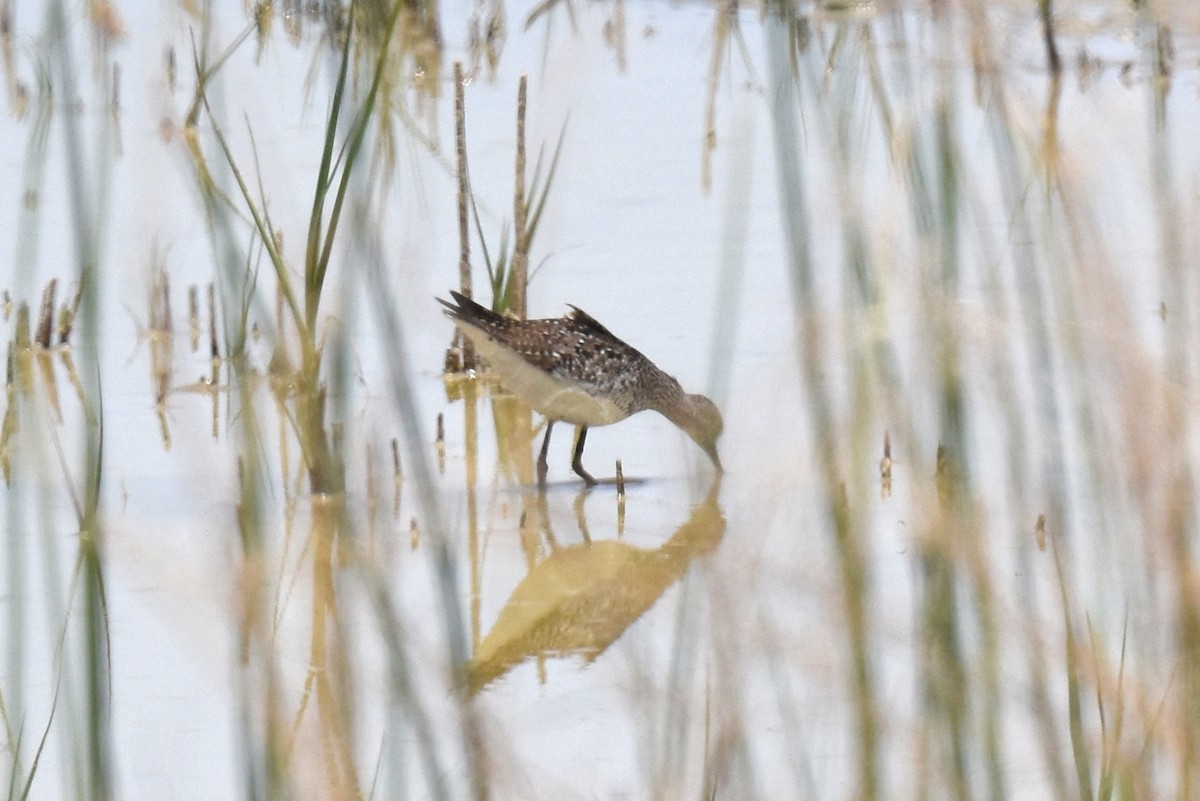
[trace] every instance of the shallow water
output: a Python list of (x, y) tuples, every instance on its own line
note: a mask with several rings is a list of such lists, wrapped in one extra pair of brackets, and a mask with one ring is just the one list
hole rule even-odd
[[(246, 223), (229, 245), (244, 261), (227, 261), (214, 243), (183, 130), (192, 96), (191, 33), (199, 27), (170, 6), (126, 18), (124, 38), (101, 56), (82, 20), (71, 27), (84, 137), (86, 206), (102, 236), (96, 325), (71, 337), (79, 390), (59, 355), (16, 351), (5, 536), (0, 542), (6, 750), (18, 783), (33, 773), (31, 798), (102, 796), (85, 755), (94, 740), (107, 742), (114, 797), (250, 797), (270, 784), (268, 765), (298, 797), (862, 797), (924, 792), (1024, 798), (1072, 796), (1083, 741), (1098, 778), (1105, 737), (1093, 697), (1127, 704), (1127, 741), (1116, 751), (1149, 796), (1183, 783), (1191, 710), (1177, 703), (1155, 718), (1165, 686), (1183, 688), (1200, 667), (1187, 647), (1185, 578), (1195, 575), (1193, 281), (1197, 20), (1173, 6), (1156, 19), (1103, 4), (1059, 7), (1060, 43), (1068, 67), (1055, 95), (1031, 10), (803, 7), (786, 23), (761, 11), (695, 4), (557, 6), (525, 28), (527, 9), (513, 9), (494, 78), (481, 71), (466, 88), (469, 169), (489, 249), (511, 217), (516, 77), (528, 72), (530, 161), (565, 142), (531, 258), (530, 314), (584, 308), (690, 390), (710, 394), (725, 417), (719, 481), (702, 453), (664, 418), (648, 413), (589, 433), (585, 464), (609, 476), (618, 458), (632, 483), (584, 491), (571, 472), (568, 426), (559, 426), (551, 453), (551, 487), (543, 495), (527, 485), (541, 421), (490, 385), (443, 381), (452, 333), (435, 300), (457, 284), (453, 109), (448, 67), (436, 98), (404, 91), (411, 127), (401, 126), (392, 162), (379, 161), (354, 198), (371, 202), (359, 222), (345, 224), (322, 304), (330, 421), (340, 425), (346, 492), (313, 496), (292, 422), (297, 418), (275, 343), (300, 362), (289, 326), (278, 333), (275, 282)], [(308, 16), (293, 42), (284, 23), (241, 44), (209, 92), (238, 163), (260, 185), (290, 267), (299, 270), (337, 57)], [(73, 216), (62, 95), (37, 91), (37, 60), (60, 54), (22, 7), (7, 75), (30, 95), (0, 117), (0, 283), (33, 309), (46, 280), (59, 279), (59, 299), (74, 292), (81, 225)], [(87, 432), (103, 430), (99, 549), (109, 656), (87, 648), (86, 542), (76, 503), (87, 505)], [(207, 285), (216, 282), (223, 354), (249, 272), (249, 370), (240, 374), (207, 355)], [(443, 65), (465, 56), (465, 8), (445, 8)], [(111, 661), (111, 712), (88, 721), (87, 680)], [(197, 133), (234, 207), (245, 214), (205, 116)], [(173, 337), (154, 329), (156, 273), (168, 276)], [(189, 341), (186, 287), (200, 286), (200, 338)], [(110, 117), (100, 83), (120, 64), (119, 113)], [(222, 13), (214, 41), (231, 42), (246, 20)], [(488, 297), (478, 239), (471, 240), (477, 296)], [(1086, 686), (1085, 710), (1073, 722), (1068, 681)], [(50, 114), (44, 163), (36, 157), (39, 113)], [(1155, 770), (1124, 750), (1147, 741)], [(886, 436), (893, 460), (889, 485), (879, 474)], [(163, 55), (173, 47), (179, 74), (172, 88)]]

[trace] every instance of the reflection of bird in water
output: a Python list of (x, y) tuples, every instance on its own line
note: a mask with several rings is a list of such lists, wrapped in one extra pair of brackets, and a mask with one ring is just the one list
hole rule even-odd
[(656, 410), (689, 435), (721, 470), (715, 443), (724, 427), (717, 405), (702, 395), (684, 393), (678, 381), (654, 365), (646, 356), (611, 333), (592, 317), (574, 306), (568, 315), (555, 319), (517, 320), (501, 316), (459, 293), (451, 291), (454, 303), (439, 299), (448, 314), (496, 372), (502, 384), (526, 404), (547, 417), (546, 433), (537, 463), (539, 484), (545, 484), (547, 452), (553, 423), (562, 420), (580, 427), (571, 467), (590, 486), (597, 482), (582, 466), (581, 459), (588, 427), (613, 424), (643, 410)]
[(656, 549), (641, 549), (620, 541), (604, 540), (556, 549), (517, 585), (468, 664), (466, 679), (471, 693), (476, 693), (517, 665), (534, 657), (578, 655), (591, 664), (686, 573), (695, 558), (715, 550), (725, 532), (725, 521), (717, 500), (721, 483), (718, 476), (705, 499), (665, 544)]

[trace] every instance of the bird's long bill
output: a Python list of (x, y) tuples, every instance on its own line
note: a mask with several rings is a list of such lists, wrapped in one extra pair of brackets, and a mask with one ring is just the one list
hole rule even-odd
[(708, 444), (702, 444), (701, 446), (704, 451), (709, 457), (718, 471), (723, 473), (723, 468), (718, 455), (715, 443)]

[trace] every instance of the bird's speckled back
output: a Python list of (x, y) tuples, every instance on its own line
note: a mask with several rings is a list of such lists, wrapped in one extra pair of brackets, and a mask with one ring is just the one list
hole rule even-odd
[(683, 393), (677, 381), (656, 366), (638, 350), (617, 337), (587, 313), (573, 306), (571, 312), (561, 318), (526, 320), (514, 320), (498, 314), (456, 292), (451, 292), (457, 304), (441, 301), (452, 318), (477, 328), (518, 354), (529, 363), (557, 377), (572, 380), (589, 393), (607, 398), (629, 414), (652, 409), (659, 410), (677, 401)]

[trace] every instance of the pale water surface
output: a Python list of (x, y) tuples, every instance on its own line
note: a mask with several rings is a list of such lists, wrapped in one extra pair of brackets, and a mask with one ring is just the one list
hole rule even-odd
[[(959, 777), (976, 797), (1055, 798), (1074, 785), (1062, 609), (1052, 552), (1037, 548), (1037, 515), (1061, 547), (1074, 636), (1088, 643), (1086, 679), (1109, 692), (1126, 635), (1129, 750), (1154, 739), (1153, 709), (1197, 667), (1179, 655), (1172, 581), (1195, 570), (1195, 506), (1180, 500), (1192, 549), (1182, 568), (1157, 511), (1171, 506), (1168, 468), (1195, 457), (1195, 234), (1199, 139), (1196, 19), (1182, 6), (1139, 15), (1122, 4), (1069, 4), (1059, 9), (1065, 70), (1056, 107), (1032, 8), (801, 7), (786, 25), (757, 8), (658, 3), (557, 6), (525, 28), (529, 6), (504, 9), (507, 37), (494, 78), (482, 68), (465, 89), (471, 179), (491, 249), (511, 216), (516, 77), (529, 74), (529, 150), (563, 148), (532, 256), (530, 314), (553, 317), (578, 304), (725, 412), (720, 483), (701, 452), (663, 418), (649, 413), (589, 434), (586, 461), (593, 473), (635, 477), (620, 508), (611, 485), (584, 494), (569, 470), (569, 430), (560, 425), (551, 453), (551, 486), (541, 499), (499, 461), (493, 404), (448, 399), (441, 366), (453, 330), (433, 299), (458, 284), (450, 62), (466, 57), (466, 4), (440, 9), (446, 51), (437, 98), (412, 90), (391, 165), (373, 165), (367, 233), (346, 224), (322, 308), (323, 330), (348, 371), (328, 416), (343, 425), (351, 531), (333, 551), (335, 604), (313, 614), (322, 499), (309, 496), (299, 446), (265, 380), (245, 409), (237, 393), (188, 385), (212, 373), (204, 334), (194, 349), (187, 335), (186, 287), (218, 282), (223, 327), (234, 325), (238, 277), (220, 269), (182, 129), (196, 83), (190, 56), (199, 21), (173, 3), (120, 9), (125, 35), (101, 58), (87, 17), (68, 6), (80, 102), (44, 90), (37, 77), (55, 57), (38, 8), (21, 4), (14, 23), (8, 111), (0, 119), (0, 288), (33, 307), (51, 277), (68, 297), (78, 272), (62, 115), (77, 114), (102, 250), (96, 357), (72, 349), (89, 405), (103, 404), (102, 554), (111, 668), (111, 755), (115, 798), (251, 798), (269, 708), (292, 741), (285, 768), (296, 797), (334, 798), (327, 710), (306, 684), (326, 644), (346, 690), (345, 720), (364, 797), (466, 797), (473, 769), (498, 798), (864, 797), (863, 748), (874, 752), (879, 794), (949, 796)], [(0, 550), (0, 682), (6, 718), (0, 760), (23, 783), (47, 728), (30, 798), (78, 798), (86, 732), (77, 519), (67, 486), (83, 497), (85, 409), (61, 361), (48, 360), (61, 409), (54, 409), (45, 372), (21, 354), (27, 385), (4, 403), (19, 408)], [(240, 45), (209, 91), (241, 169), (257, 181), (298, 275), (337, 56), (310, 18), (294, 42), (279, 16), (271, 33)], [(259, 273), (250, 361), (265, 375), (275, 342), (274, 279), (246, 224), (235, 244)], [(262, 562), (252, 572), (238, 533), (239, 459), (263, 472)], [(150, 341), (151, 287), (156, 270), (169, 277), (175, 337)], [(1187, 784), (1166, 741), (1137, 780), (1164, 792)], [(242, 659), (246, 582), (264, 588), (271, 617)], [(961, 731), (936, 676), (948, 640), (963, 671)], [(453, 678), (446, 615), (460, 622), (474, 658), (467, 679)], [(946, 446), (965, 487), (956, 507), (934, 482), (938, 445)], [(221, 50), (248, 22), (237, 4), (214, 10), (214, 47)], [(855, 683), (852, 610), (861, 602), (870, 692)], [(406, 669), (395, 660), (364, 563), (397, 619)], [(952, 565), (949, 636), (935, 625), (940, 570)], [(1081, 729), (1099, 763), (1102, 738), (1091, 683)], [(119, 114), (109, 117), (102, 64), (120, 64)], [(172, 390), (156, 410), (153, 348), (162, 348)], [(1163, 28), (1170, 28), (1170, 79), (1154, 76)], [(471, 231), (477, 293), (488, 298), (478, 239)], [(889, 493), (879, 477), (886, 431), (894, 461)], [(864, 696), (876, 715), (870, 744), (858, 728)], [(198, 131), (212, 165), (221, 159), (205, 116)], [(837, 536), (836, 509), (849, 509), (851, 545)], [(405, 479), (393, 483), (391, 440), (398, 438)], [(416, 408), (407, 428), (393, 377)], [(449, 601), (437, 579), (443, 552), (452, 583)], [(244, 415), (257, 419), (259, 440), (243, 440)], [(434, 445), (437, 415), (445, 414), (444, 455)], [(36, 133), (40, 114), (50, 115), (42, 158)], [(984, 745), (989, 725), (999, 732), (998, 757)], [(168, 82), (166, 51), (174, 50), (178, 84)], [(29, 104), (20, 110), (11, 82), (24, 84)], [(328, 644), (313, 626), (341, 627)]]

